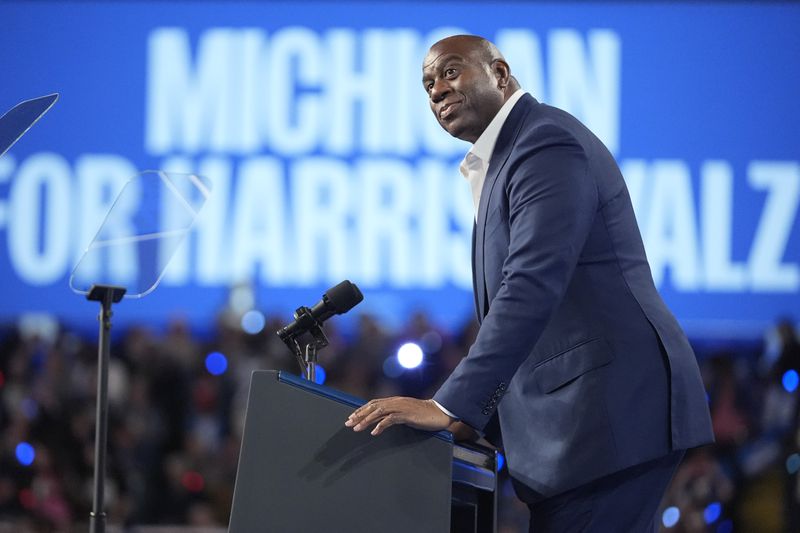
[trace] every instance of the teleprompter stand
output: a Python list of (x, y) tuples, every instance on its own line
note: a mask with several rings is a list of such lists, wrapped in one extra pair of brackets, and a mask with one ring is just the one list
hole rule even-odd
[(98, 301), (102, 307), (98, 316), (99, 326), (97, 398), (96, 403), (96, 427), (94, 457), (93, 507), (90, 516), (90, 533), (105, 533), (106, 514), (103, 509), (104, 499), (104, 485), (106, 469), (107, 428), (108, 410), (108, 368), (110, 353), (110, 336), (112, 312), (111, 308), (113, 303), (119, 303), (126, 291), (123, 287), (104, 285), (93, 285), (86, 297), (91, 301)]
[[(104, 484), (106, 472), (106, 459), (108, 415), (108, 382), (112, 305), (123, 299), (140, 299), (155, 290), (170, 260), (190, 229), (210, 193), (210, 185), (202, 177), (191, 174), (178, 174), (161, 171), (145, 171), (131, 178), (123, 187), (99, 229), (75, 267), (69, 280), (70, 287), (74, 292), (100, 304), (96, 420), (93, 498), (89, 527), (90, 533), (104, 533), (106, 528), (106, 515), (104, 511)], [(161, 212), (169, 212), (171, 217), (164, 219), (160, 217)], [(131, 206), (138, 207), (132, 217)], [(135, 225), (128, 224), (129, 220), (136, 220)]]

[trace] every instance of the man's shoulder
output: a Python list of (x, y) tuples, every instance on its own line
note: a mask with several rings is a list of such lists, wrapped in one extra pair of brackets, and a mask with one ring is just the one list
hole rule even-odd
[(578, 128), (583, 126), (577, 118), (562, 109), (543, 103), (532, 100), (523, 103), (523, 111), (525, 111), (522, 123), (523, 128), (527, 133), (543, 135), (554, 132), (562, 132), (568, 135), (574, 135), (574, 131)]
[(539, 102), (531, 97), (520, 101), (521, 106), (517, 117), (516, 124), (518, 131), (511, 151), (529, 151), (551, 146), (571, 146), (577, 148), (586, 153), (597, 153), (597, 143), (603, 144), (581, 121), (565, 110)]
[(582, 148), (582, 143), (579, 137), (580, 122), (565, 111), (545, 104), (534, 101), (521, 110), (518, 124), (519, 130), (512, 150), (524, 150), (542, 148), (553, 145), (572, 145)]

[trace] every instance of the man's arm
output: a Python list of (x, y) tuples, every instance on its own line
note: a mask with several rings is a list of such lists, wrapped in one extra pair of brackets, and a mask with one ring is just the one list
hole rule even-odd
[[(517, 166), (505, 185), (509, 208), (509, 251), (502, 270), (503, 279), (470, 351), (435, 395), (433, 400), (474, 430), (482, 431), (495, 411), (503, 392), (519, 366), (528, 357), (565, 292), (596, 214), (598, 194), (594, 180), (588, 174), (588, 162), (581, 146), (563, 130), (554, 126), (546, 126), (519, 143), (507, 164)], [(361, 431), (376, 422), (375, 435), (394, 424), (401, 423), (428, 430), (446, 429), (454, 420), (438, 408), (432, 401), (407, 398), (389, 398), (369, 403), (352, 414), (347, 425)]]
[(514, 373), (530, 354), (565, 293), (596, 214), (598, 199), (595, 182), (588, 172), (588, 161), (581, 146), (564, 131), (554, 126), (546, 126), (527, 141), (520, 141), (507, 165), (518, 165), (505, 183), (509, 209), (509, 249), (502, 270), (502, 281), (467, 357), (463, 359), (433, 398), (471, 427), (481, 431), (493, 414)]

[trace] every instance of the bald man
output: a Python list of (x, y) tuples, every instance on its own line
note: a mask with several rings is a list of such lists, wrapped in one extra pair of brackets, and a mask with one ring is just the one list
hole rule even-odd
[(358, 432), (371, 427), (374, 436), (399, 423), (430, 431), (449, 429), (461, 438), (483, 432), (488, 440), (505, 451), (515, 491), (531, 510), (531, 532), (636, 532), (657, 530), (656, 510), (685, 449), (713, 441), (705, 392), (692, 348), (655, 288), (625, 183), (610, 152), (585, 126), (566, 112), (540, 103), (521, 89), (495, 45), (477, 36), (459, 35), (435, 43), (423, 61), (423, 84), (436, 119), (449, 134), (474, 144), (460, 166), (473, 194), (476, 222), (473, 235), (473, 280), (480, 331), (468, 354), (430, 401), (399, 397), (372, 400), (353, 413), (345, 424)]

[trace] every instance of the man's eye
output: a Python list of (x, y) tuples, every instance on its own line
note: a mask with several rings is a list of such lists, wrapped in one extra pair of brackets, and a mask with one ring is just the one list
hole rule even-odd
[(445, 70), (445, 76), (450, 77), (454, 76), (456, 73), (456, 69), (454, 68), (449, 68)]

